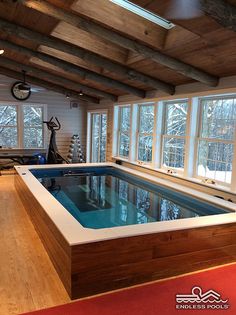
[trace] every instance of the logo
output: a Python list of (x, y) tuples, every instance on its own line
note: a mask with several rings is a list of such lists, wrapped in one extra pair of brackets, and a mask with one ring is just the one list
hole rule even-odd
[(192, 289), (191, 294), (176, 294), (176, 309), (181, 310), (194, 310), (192, 309), (201, 310), (205, 309), (218, 310), (225, 310), (229, 308), (228, 299), (223, 299), (219, 293), (213, 290), (209, 290), (204, 293), (203, 292), (202, 288), (195, 285)]

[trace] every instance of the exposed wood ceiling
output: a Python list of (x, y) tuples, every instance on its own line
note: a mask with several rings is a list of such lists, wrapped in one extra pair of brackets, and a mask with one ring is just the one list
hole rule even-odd
[[(0, 47), (4, 48), (5, 52), (0, 61), (0, 71), (16, 77), (23, 68), (29, 73), (31, 81), (37, 80), (50, 88), (54, 85), (57, 90), (62, 89), (62, 94), (69, 90), (72, 95), (85, 100), (97, 102), (100, 98), (105, 98), (115, 101), (118, 96), (128, 94), (144, 97), (146, 91), (157, 89), (164, 91), (166, 95), (174, 93), (174, 87), (178, 85), (198, 81), (211, 86), (216, 86), (220, 77), (236, 75), (236, 34), (232, 25), (234, 19), (229, 20), (227, 25), (221, 20), (217, 14), (224, 4), (228, 7), (223, 19), (227, 18), (227, 14), (235, 9), (236, 1), (232, 0), (227, 1), (219, 0), (215, 1), (214, 10), (209, 8), (209, 4), (213, 0), (201, 0), (202, 10), (199, 16), (191, 19), (179, 20), (172, 16), (171, 20), (176, 26), (168, 31), (114, 4), (108, 0), (47, 0), (0, 0)], [(133, 0), (133, 2), (163, 17), (170, 19), (170, 10), (174, 0)], [(84, 96), (78, 95), (82, 89)]]

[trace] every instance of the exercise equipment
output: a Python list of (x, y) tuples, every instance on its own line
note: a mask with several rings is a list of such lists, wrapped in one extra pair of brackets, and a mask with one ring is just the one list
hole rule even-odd
[(48, 130), (51, 132), (49, 145), (47, 157), (47, 161), (46, 159), (47, 164), (57, 164), (68, 163), (68, 161), (64, 158), (62, 157), (58, 151), (58, 149), (56, 143), (56, 131), (58, 131), (61, 129), (61, 125), (59, 121), (56, 116), (55, 118), (55, 120), (53, 115), (49, 121), (44, 121), (44, 122), (47, 126)]
[(73, 135), (71, 139), (71, 142), (68, 155), (67, 156), (69, 163), (84, 163), (85, 161), (81, 146), (80, 139), (78, 135)]

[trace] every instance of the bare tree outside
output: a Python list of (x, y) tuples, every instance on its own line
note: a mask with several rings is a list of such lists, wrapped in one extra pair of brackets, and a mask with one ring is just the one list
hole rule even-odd
[(107, 114), (103, 113), (95, 113), (91, 115), (92, 121), (92, 134), (91, 141), (92, 139), (91, 148), (91, 162), (105, 162), (106, 160), (106, 152), (107, 132)]
[[(22, 133), (23, 140), (23, 144), (20, 145), (24, 148), (43, 148), (43, 108), (40, 106), (23, 105), (22, 107), (14, 105), (0, 105), (0, 146), (3, 148), (15, 148), (19, 147), (18, 138), (19, 137), (18, 132)], [(21, 128), (19, 131), (19, 119), (18, 114), (19, 110), (22, 110), (22, 115)]]
[(130, 106), (126, 106), (128, 107), (120, 107), (119, 118), (119, 156), (127, 157), (129, 156), (130, 144), (130, 124), (131, 114), (131, 110)]
[(199, 176), (211, 178), (223, 182), (230, 183), (231, 181), (234, 146), (234, 140), (236, 120), (236, 100), (232, 98), (226, 99), (214, 99), (202, 100), (201, 104), (202, 108), (201, 127), (198, 148), (198, 166), (197, 171)]
[(138, 160), (146, 162), (151, 162), (152, 160), (152, 152), (153, 140), (154, 118), (154, 105), (140, 105), (139, 108), (139, 123), (138, 150)]
[(18, 145), (18, 141), (17, 122), (17, 110), (16, 106), (8, 105), (10, 106), (0, 105), (0, 146), (3, 148), (16, 148)]
[(182, 102), (176, 103), (166, 103), (165, 114), (165, 128), (163, 140), (163, 165), (167, 167), (182, 169), (184, 168), (185, 144), (186, 128), (188, 106), (187, 102)]

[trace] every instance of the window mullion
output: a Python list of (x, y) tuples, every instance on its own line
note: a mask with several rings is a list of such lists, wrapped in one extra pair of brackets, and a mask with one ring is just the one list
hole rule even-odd
[(231, 185), (231, 190), (234, 192), (236, 192), (236, 129), (235, 127), (234, 136), (234, 144), (233, 157), (232, 168)]
[(118, 106), (114, 106), (113, 119), (113, 132), (112, 141), (113, 139), (112, 148), (112, 152), (113, 156), (118, 156), (119, 154), (119, 148), (120, 130), (120, 111)]
[(196, 147), (195, 143), (197, 134), (198, 123), (199, 119), (199, 105), (200, 105), (197, 98), (192, 98), (189, 102), (189, 107), (187, 119), (186, 137), (185, 150), (185, 161), (184, 172), (184, 176), (189, 177), (193, 177), (195, 170), (196, 160)]
[(137, 146), (136, 143), (137, 143), (136, 139), (138, 124), (138, 105), (135, 104), (131, 106), (131, 115), (130, 132), (130, 142), (129, 159), (131, 161), (135, 161), (136, 159)]
[(23, 106), (25, 105), (17, 105), (17, 119), (18, 127), (17, 125), (18, 135), (18, 148), (23, 149), (24, 147), (24, 140), (23, 142), (24, 134), (24, 123), (23, 110)]
[(153, 143), (153, 151), (152, 164), (154, 168), (160, 168), (161, 166), (162, 146), (162, 137), (163, 121), (164, 103), (160, 101), (155, 105), (154, 124)]

